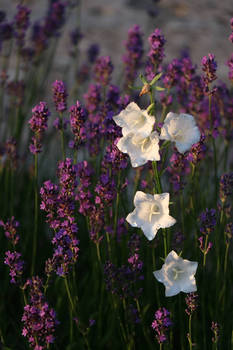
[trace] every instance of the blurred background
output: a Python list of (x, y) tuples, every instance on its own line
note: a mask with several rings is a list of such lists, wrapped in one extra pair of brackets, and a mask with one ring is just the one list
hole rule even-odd
[[(115, 1), (105, 0), (73, 0), (73, 11), (69, 14), (69, 18), (62, 30), (54, 68), (56, 71), (55, 78), (59, 78), (58, 74), (66, 72), (69, 61), (69, 52), (70, 48), (69, 31), (78, 27), (83, 36), (79, 44), (79, 55), (83, 55), (91, 43), (99, 43), (101, 55), (110, 55), (115, 67), (119, 64), (125, 49), (123, 44), (127, 37), (127, 32), (132, 25), (137, 24), (141, 26), (145, 40), (156, 27), (161, 29), (167, 41), (165, 48), (165, 63), (178, 56), (183, 48), (190, 50), (190, 54), (194, 62), (199, 65), (203, 56), (214, 52), (218, 65), (218, 76), (225, 81), (227, 81), (228, 68), (225, 63), (232, 52), (232, 45), (228, 39), (231, 31), (229, 22), (233, 14), (232, 0), (197, 0), (193, 1), (181, 0), (119, 0)], [(31, 22), (39, 20), (47, 13), (48, 0), (27, 0), (22, 2), (31, 9)], [(17, 1), (0, 0), (0, 9), (6, 11), (8, 18), (13, 18), (16, 12)], [(145, 47), (145, 54), (148, 49)]]

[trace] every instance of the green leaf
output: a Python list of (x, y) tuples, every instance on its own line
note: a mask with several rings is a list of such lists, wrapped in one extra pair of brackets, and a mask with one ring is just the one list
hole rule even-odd
[(164, 91), (165, 89), (165, 88), (158, 86), (157, 86), (154, 88), (158, 91)]
[(141, 80), (144, 84), (148, 84), (147, 80), (145, 78), (141, 73), (140, 76), (139, 76)]
[(159, 80), (163, 73), (162, 72), (158, 74), (152, 79), (152, 81), (150, 83), (151, 87), (153, 85)]
[(147, 113), (149, 114), (154, 112), (155, 108), (155, 103), (153, 103), (149, 105), (147, 109)]

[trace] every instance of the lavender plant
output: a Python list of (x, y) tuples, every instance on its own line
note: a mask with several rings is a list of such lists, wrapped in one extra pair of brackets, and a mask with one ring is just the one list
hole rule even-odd
[[(126, 33), (125, 52), (122, 58), (122, 67), (111, 58), (112, 52), (100, 56), (101, 48), (96, 42), (86, 49), (84, 61), (79, 54), (80, 40), (86, 36), (77, 25), (70, 33), (71, 48), (68, 52), (69, 68), (65, 74), (49, 75), (56, 61), (56, 50), (66, 25), (73, 12), (80, 14), (80, 5), (72, 1), (50, 0), (47, 11), (41, 20), (32, 22), (30, 9), (21, 2), (16, 8), (14, 16), (10, 18), (0, 10), (0, 179), (1, 289), (0, 348), (7, 350), (16, 349), (89, 349), (187, 349), (233, 349), (232, 306), (232, 239), (233, 233), (232, 212), (233, 176), (231, 153), (232, 141), (232, 57), (228, 57), (229, 81), (219, 82), (216, 57), (210, 53), (202, 58), (200, 67), (193, 63), (188, 52), (183, 52), (180, 57), (165, 62), (166, 41), (161, 29), (157, 28), (149, 35), (148, 43), (139, 25), (135, 25)], [(123, 78), (117, 79), (118, 72), (123, 72)], [(225, 36), (232, 42), (232, 33)], [(229, 32), (233, 23), (231, 18)]]

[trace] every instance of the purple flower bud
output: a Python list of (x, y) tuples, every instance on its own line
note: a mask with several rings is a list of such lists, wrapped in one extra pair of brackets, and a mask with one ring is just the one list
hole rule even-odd
[(10, 270), (10, 274), (11, 278), (10, 282), (15, 284), (16, 282), (17, 284), (17, 280), (21, 278), (23, 271), (24, 262), (21, 258), (21, 254), (15, 251), (13, 252), (7, 251), (5, 254), (5, 258), (4, 263), (9, 266)]
[(50, 113), (48, 109), (47, 104), (44, 102), (40, 102), (39, 104), (35, 106), (32, 110), (32, 117), (29, 121), (30, 129), (34, 132), (34, 136), (32, 138), (32, 142), (30, 145), (30, 150), (32, 154), (40, 153), (42, 145), (41, 144), (42, 136), (44, 132), (48, 127), (47, 123)]
[(110, 56), (104, 56), (100, 57), (96, 60), (94, 70), (94, 77), (96, 82), (102, 84), (100, 85), (106, 86), (108, 85), (111, 79), (111, 75), (113, 70), (113, 66), (111, 61)]
[(90, 63), (94, 63), (98, 55), (100, 50), (99, 49), (99, 45), (97, 44), (91, 44), (88, 49), (87, 52), (88, 60)]
[(125, 44), (125, 45), (127, 52), (123, 57), (123, 61), (125, 65), (125, 74), (126, 72), (125, 79), (126, 79), (125, 83), (125, 87), (128, 87), (128, 85), (133, 84), (135, 77), (136, 79), (137, 71), (140, 67), (142, 63), (143, 49), (143, 42), (142, 37), (143, 35), (141, 31), (140, 26), (136, 25), (133, 26), (133, 27), (129, 29), (128, 34), (128, 38)]
[(17, 230), (19, 226), (19, 222), (15, 220), (15, 217), (13, 216), (12, 215), (11, 219), (8, 219), (5, 224), (1, 219), (0, 222), (0, 226), (2, 226), (5, 232), (5, 235), (10, 242), (15, 246), (18, 242), (20, 238), (21, 237), (17, 234)]
[(198, 219), (201, 225), (200, 230), (203, 235), (207, 235), (211, 233), (214, 229), (216, 225), (216, 210), (214, 209), (207, 209), (201, 213)]
[(154, 32), (150, 35), (148, 39), (150, 46), (150, 50), (148, 56), (148, 60), (146, 66), (146, 72), (147, 78), (150, 82), (154, 77), (159, 71), (159, 68), (162, 61), (165, 55), (164, 54), (164, 46), (166, 41), (160, 29), (156, 28)]
[(189, 316), (193, 314), (193, 312), (197, 309), (198, 305), (198, 295), (194, 292), (190, 293), (188, 293), (187, 298), (186, 296), (185, 301), (187, 306), (187, 310), (186, 308), (185, 311)]
[(156, 335), (155, 335), (158, 342), (160, 344), (164, 343), (167, 339), (167, 334), (166, 334), (169, 330), (169, 329), (172, 325), (172, 323), (170, 317), (170, 312), (166, 309), (163, 307), (161, 308), (159, 308), (155, 313), (154, 317), (155, 317), (153, 322), (152, 323), (152, 327), (156, 333)]
[(228, 173), (230, 174), (223, 174), (220, 179), (220, 198), (222, 203), (224, 203), (228, 198), (228, 197), (232, 195), (233, 191), (233, 173)]
[(57, 112), (64, 112), (67, 108), (67, 104), (66, 100), (68, 95), (67, 94), (65, 86), (63, 82), (64, 81), (60, 81), (56, 80), (52, 85), (53, 89), (53, 98), (55, 106)]

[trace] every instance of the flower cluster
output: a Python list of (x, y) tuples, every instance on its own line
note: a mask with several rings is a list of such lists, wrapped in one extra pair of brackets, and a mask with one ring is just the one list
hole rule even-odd
[(140, 27), (141, 26), (135, 25), (133, 27), (129, 29), (128, 34), (128, 38), (125, 44), (125, 45), (127, 52), (123, 57), (123, 61), (125, 65), (125, 86), (127, 89), (129, 85), (133, 84), (134, 80), (136, 77), (137, 71), (140, 66), (141, 66), (141, 62), (143, 53), (143, 46), (142, 35)]
[(189, 293), (185, 299), (185, 304), (186, 302), (187, 308), (186, 307), (185, 311), (189, 316), (192, 315), (192, 314), (196, 309), (198, 305), (198, 295), (196, 293), (192, 292), (193, 293)]
[(21, 280), (21, 275), (22, 277), (23, 271), (24, 262), (21, 258), (21, 254), (16, 251), (10, 252), (12, 251), (7, 251), (5, 254), (4, 264), (8, 265), (10, 269), (10, 273), (9, 273), (11, 278), (10, 282), (14, 284)]
[[(22, 255), (18, 252), (16, 250), (12, 251), (7, 250), (5, 254), (4, 264), (8, 265), (10, 269), (10, 273), (9, 274), (11, 278), (10, 282), (14, 284), (21, 282), (21, 277), (23, 273), (24, 263), (25, 262), (21, 259)], [(19, 222), (15, 220), (14, 216), (12, 216), (10, 220), (9, 218), (5, 223), (1, 220), (0, 221), (0, 226), (2, 226), (5, 232), (5, 235), (8, 240), (14, 248), (15, 248), (19, 241), (20, 237), (18, 233), (17, 234), (17, 230), (19, 226)]]
[(155, 312), (154, 319), (151, 326), (156, 333), (156, 338), (159, 344), (166, 342), (167, 338), (167, 333), (172, 325), (172, 323), (170, 317), (170, 313), (166, 308), (162, 307), (163, 308), (160, 308)]
[(203, 81), (205, 85), (205, 87), (204, 91), (207, 93), (211, 92), (210, 91), (209, 85), (215, 80), (217, 79), (216, 72), (217, 68), (217, 64), (215, 60), (215, 56), (212, 54), (208, 54), (208, 58), (207, 56), (204, 56), (202, 59), (202, 69), (205, 74), (203, 77)]
[(80, 102), (78, 101), (77, 100), (76, 105), (71, 106), (69, 110), (70, 116), (70, 124), (72, 132), (74, 136), (74, 140), (70, 141), (69, 146), (72, 148), (78, 149), (78, 147), (82, 141), (84, 141), (86, 137), (84, 125), (86, 120), (86, 112), (81, 106)]
[(101, 84), (103, 86), (107, 86), (109, 83), (111, 79), (111, 75), (113, 70), (113, 66), (111, 61), (110, 56), (103, 56), (98, 58), (97, 57), (94, 68), (94, 74), (96, 82)]
[(216, 224), (216, 210), (214, 209), (207, 209), (201, 213), (198, 219), (201, 225), (200, 230), (203, 235), (208, 235), (212, 232), (214, 231)]
[(24, 44), (24, 39), (26, 32), (27, 28), (28, 28), (30, 23), (29, 19), (30, 13), (31, 12), (27, 7), (22, 5), (18, 5), (17, 8), (17, 13), (15, 16), (14, 21), (15, 29), (15, 33), (17, 41), (17, 45), (21, 48)]
[(17, 232), (18, 226), (19, 228), (19, 223), (15, 218), (13, 215), (10, 220), (9, 218), (5, 223), (1, 220), (0, 221), (0, 226), (2, 226), (5, 232), (5, 234), (6, 238), (10, 241), (13, 246), (17, 245), (17, 244), (19, 241), (20, 237), (18, 233)]
[(50, 344), (54, 342), (55, 338), (54, 335), (56, 327), (59, 323), (56, 317), (56, 314), (53, 308), (50, 308), (48, 303), (45, 298), (45, 296), (42, 291), (43, 287), (41, 279), (37, 276), (26, 282), (25, 288), (29, 288), (30, 301), (24, 308), (24, 312), (22, 317), (22, 321), (24, 325), (22, 332), (22, 335), (27, 338), (29, 342), (31, 347), (35, 350), (42, 350), (48, 348)]
[(41, 144), (42, 136), (44, 132), (47, 128), (48, 126), (47, 124), (50, 113), (48, 109), (47, 104), (44, 102), (40, 102), (39, 104), (35, 106), (32, 110), (32, 117), (29, 121), (29, 123), (30, 127), (34, 134), (32, 138), (32, 142), (29, 147), (32, 154), (36, 154), (41, 152), (42, 145)]
[(164, 52), (164, 46), (166, 41), (160, 29), (156, 28), (154, 32), (150, 35), (148, 40), (150, 45), (150, 50), (148, 56), (148, 61), (146, 65), (146, 72), (147, 78), (150, 82), (153, 79), (159, 70), (160, 65), (165, 55)]
[(233, 191), (233, 173), (229, 173), (228, 175), (227, 173), (222, 175), (221, 174), (220, 183), (220, 199), (222, 203), (225, 203), (230, 196), (232, 195)]
[(56, 80), (53, 84), (53, 98), (55, 106), (57, 112), (64, 112), (67, 108), (67, 104), (66, 100), (68, 95), (67, 94), (65, 86), (63, 82), (63, 81)]
[(42, 202), (40, 208), (47, 212), (47, 220), (55, 233), (52, 242), (54, 249), (54, 255), (46, 261), (46, 274), (49, 275), (55, 272), (60, 276), (64, 276), (68, 274), (71, 266), (77, 261), (79, 249), (78, 246), (79, 242), (76, 236), (77, 236), (78, 227), (75, 221), (74, 212), (75, 206), (74, 202), (77, 185), (77, 170), (71, 159), (67, 158), (64, 162), (59, 163), (58, 168), (59, 186), (54, 185), (50, 181), (46, 181), (40, 191), (42, 199)]

